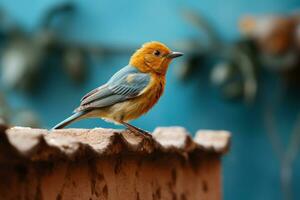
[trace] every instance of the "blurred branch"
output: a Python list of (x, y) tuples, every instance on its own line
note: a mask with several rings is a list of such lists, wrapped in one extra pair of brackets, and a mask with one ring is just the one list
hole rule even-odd
[[(284, 148), (281, 142), (281, 140), (278, 132), (276, 128), (276, 121), (274, 111), (275, 110), (273, 106), (267, 104), (265, 107), (266, 107), (266, 109), (264, 118), (265, 124), (267, 131), (266, 131), (269, 137), (271, 144), (276, 155), (280, 161), (282, 160), (284, 153)], [(276, 101), (275, 98), (274, 101)]]
[[(185, 19), (187, 21), (192, 25), (196, 27), (203, 35), (199, 34), (199, 37), (192, 39), (188, 39), (190, 40), (176, 44), (180, 46), (179, 48), (185, 52), (185, 58), (183, 62), (180, 67), (175, 71), (177, 76), (182, 80), (189, 80), (191, 76), (198, 77), (198, 72), (200, 67), (204, 65), (205, 63), (210, 61), (213, 57), (215, 58), (221, 55), (219, 51), (223, 45), (223, 43), (220, 37), (212, 26), (206, 18), (202, 14), (191, 9), (186, 8), (182, 10), (182, 15)], [(202, 36), (206, 37), (204, 40)]]
[(281, 173), (280, 172), (282, 190), (285, 200), (292, 200), (293, 198), (292, 184), (293, 164), (299, 152), (300, 138), (300, 112), (298, 112), (297, 117), (294, 124), (291, 132), (289, 141), (285, 150), (284, 145), (281, 138), (276, 125), (276, 118), (275, 109), (279, 107), (282, 95), (284, 97), (283, 91), (285, 91), (285, 87), (281, 88), (280, 86), (275, 89), (275, 94), (272, 100), (273, 103), (266, 103), (265, 119), (265, 123), (267, 131), (266, 131), (269, 137), (271, 144), (280, 163)]
[(215, 30), (204, 16), (199, 12), (189, 9), (185, 9), (184, 11), (183, 9), (183, 14), (184, 18), (188, 21), (193, 25), (199, 29), (199, 30), (204, 32), (210, 41), (212, 47), (215, 49), (216, 49), (223, 45), (221, 44), (223, 43), (220, 36), (219, 36)]
[(244, 99), (246, 103), (250, 103), (253, 102), (257, 94), (257, 86), (258, 88), (257, 81), (258, 83), (257, 77), (257, 73), (256, 71), (258, 67), (256, 62), (255, 59), (254, 51), (252, 47), (251, 42), (245, 41), (244, 41), (237, 44), (238, 48), (235, 53), (237, 58), (236, 59), (238, 63), (239, 64), (237, 64), (240, 70), (243, 81), (243, 93)]
[(291, 137), (290, 142), (288, 146), (288, 148), (285, 156), (287, 161), (293, 162), (296, 158), (299, 151), (300, 141), (300, 111), (297, 115), (296, 122), (295, 122)]
[(69, 14), (75, 10), (75, 6), (73, 2), (64, 2), (63, 4), (59, 5), (57, 5), (48, 10), (45, 15), (41, 21), (41, 27), (42, 29), (46, 29), (49, 28), (50, 24), (52, 23), (53, 19), (59, 15), (65, 14)]
[(223, 49), (224, 54), (220, 56), (222, 61), (212, 67), (210, 75), (210, 80), (212, 84), (218, 88), (224, 98), (228, 99), (240, 99), (244, 100), (248, 104), (253, 103), (257, 95), (258, 81), (258, 72), (259, 66), (256, 57), (256, 53), (257, 53), (252, 41), (248, 40), (240, 40)]
[(290, 137), (290, 140), (283, 158), (281, 165), (281, 177), (283, 190), (287, 200), (293, 199), (292, 186), (292, 184), (293, 164), (299, 151), (300, 139), (300, 111), (297, 116), (296, 122), (295, 122), (293, 130)]

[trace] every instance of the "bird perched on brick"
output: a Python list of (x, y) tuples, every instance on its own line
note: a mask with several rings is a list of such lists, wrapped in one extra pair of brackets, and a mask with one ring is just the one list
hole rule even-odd
[(148, 135), (148, 133), (128, 123), (129, 121), (137, 118), (149, 111), (157, 102), (163, 93), (166, 80), (165, 76), (169, 65), (172, 59), (183, 55), (183, 53), (171, 51), (167, 46), (159, 42), (147, 42), (132, 55), (129, 64), (120, 70), (110, 78), (108, 82), (86, 94), (81, 100), (80, 106), (75, 110), (73, 115), (55, 126), (53, 129), (59, 129), (64, 127), (73, 122), (86, 118), (102, 118), (102, 119), (126, 126), (131, 132)]

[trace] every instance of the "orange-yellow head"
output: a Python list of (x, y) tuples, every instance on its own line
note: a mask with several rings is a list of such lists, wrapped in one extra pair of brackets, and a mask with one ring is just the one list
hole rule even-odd
[(183, 53), (171, 51), (167, 46), (159, 42), (153, 41), (154, 42), (149, 42), (142, 45), (142, 47), (135, 52), (132, 56), (129, 64), (135, 67), (136, 67), (143, 72), (150, 72), (162, 75), (165, 75), (169, 65), (172, 59), (183, 55)]

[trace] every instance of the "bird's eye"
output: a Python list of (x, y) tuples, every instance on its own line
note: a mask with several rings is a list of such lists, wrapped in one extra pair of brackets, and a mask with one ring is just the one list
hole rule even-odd
[(155, 50), (153, 54), (156, 56), (160, 56), (161, 53), (159, 52), (161, 51)]

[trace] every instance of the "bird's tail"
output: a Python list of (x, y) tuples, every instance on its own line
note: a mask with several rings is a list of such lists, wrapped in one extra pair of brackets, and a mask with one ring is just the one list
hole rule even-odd
[(61, 122), (53, 127), (52, 130), (57, 129), (61, 129), (74, 122), (78, 120), (84, 115), (88, 112), (83, 111), (81, 112), (79, 112), (75, 113), (71, 116)]

